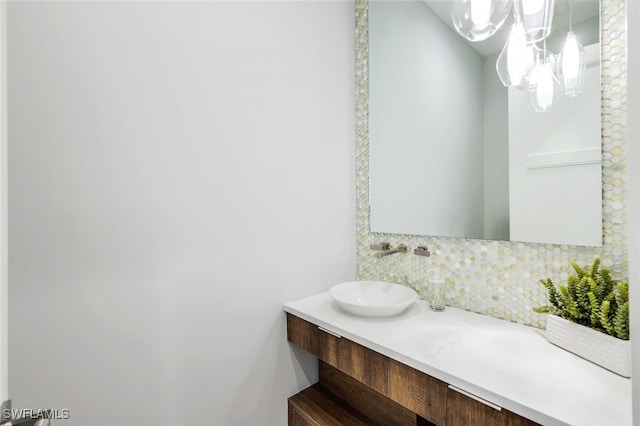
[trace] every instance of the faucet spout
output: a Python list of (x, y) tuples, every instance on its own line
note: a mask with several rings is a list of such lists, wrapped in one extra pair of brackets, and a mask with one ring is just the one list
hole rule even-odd
[(399, 244), (397, 248), (390, 250), (383, 251), (375, 254), (376, 258), (382, 258), (398, 253), (407, 253), (408, 249), (409, 248), (405, 245), (403, 244)]

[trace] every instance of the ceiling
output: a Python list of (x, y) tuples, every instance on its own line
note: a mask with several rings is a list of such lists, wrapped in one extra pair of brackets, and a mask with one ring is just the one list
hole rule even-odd
[[(589, 20), (599, 15), (599, 0), (556, 0), (553, 24), (553, 32), (561, 31), (564, 32), (569, 28), (569, 2), (571, 5), (573, 25), (578, 27), (577, 23)], [(486, 40), (479, 42), (466, 41), (472, 47), (483, 57), (491, 55), (500, 51), (506, 42), (508, 34), (508, 30), (513, 22), (512, 14), (499, 31), (493, 36)], [(454, 0), (422, 0), (443, 22), (453, 29), (450, 13)]]

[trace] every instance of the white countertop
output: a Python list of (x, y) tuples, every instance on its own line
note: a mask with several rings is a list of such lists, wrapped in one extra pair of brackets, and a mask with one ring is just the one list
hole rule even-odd
[(631, 381), (606, 370), (549, 343), (544, 336), (544, 331), (482, 315), (447, 307), (444, 312), (432, 312), (424, 301), (418, 300), (404, 312), (396, 317), (379, 319), (360, 318), (342, 311), (326, 292), (318, 295), (285, 304), (284, 310), (380, 353), (507, 409), (544, 425), (609, 426), (632, 425)]

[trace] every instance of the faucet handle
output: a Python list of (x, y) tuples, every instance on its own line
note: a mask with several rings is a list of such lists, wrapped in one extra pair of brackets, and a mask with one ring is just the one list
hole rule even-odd
[(386, 242), (383, 242), (379, 244), (371, 244), (370, 247), (371, 250), (382, 250), (384, 251), (392, 249), (390, 243)]
[(427, 246), (420, 246), (415, 249), (414, 250), (414, 255), (416, 255), (428, 257), (431, 255), (430, 251), (429, 251)]

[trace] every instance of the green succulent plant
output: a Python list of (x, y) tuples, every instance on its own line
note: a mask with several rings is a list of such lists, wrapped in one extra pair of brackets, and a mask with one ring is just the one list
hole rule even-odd
[(627, 282), (613, 280), (608, 269), (600, 267), (600, 259), (596, 258), (591, 266), (582, 268), (575, 263), (571, 264), (577, 274), (568, 276), (567, 285), (555, 285), (550, 278), (540, 280), (541, 284), (547, 289), (547, 293), (549, 305), (533, 308), (536, 313), (551, 313), (573, 322), (589, 327), (618, 338), (625, 340), (629, 340), (629, 290)]

